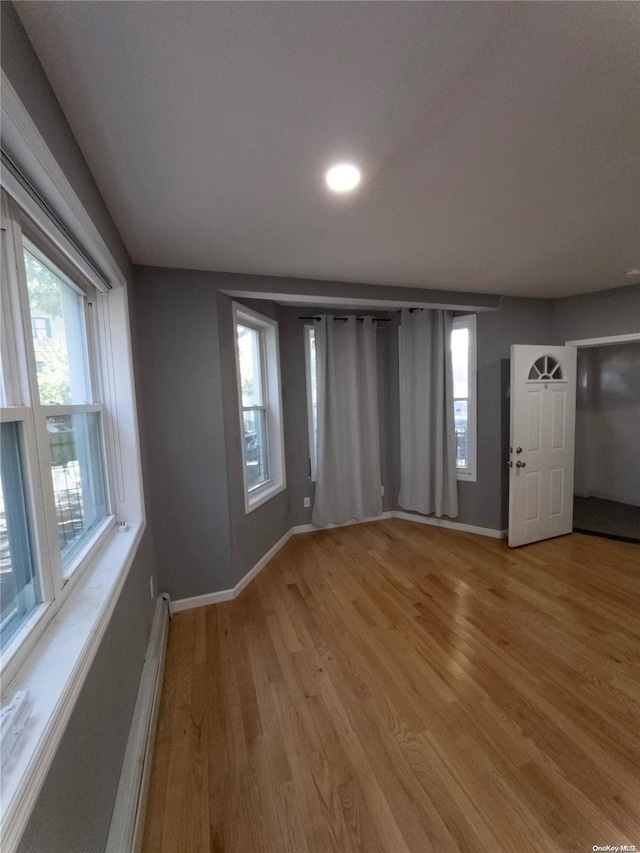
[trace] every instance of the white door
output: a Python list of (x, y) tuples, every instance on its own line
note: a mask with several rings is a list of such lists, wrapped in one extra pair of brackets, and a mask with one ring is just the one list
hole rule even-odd
[(511, 347), (511, 426), (509, 463), (509, 546), (514, 547), (572, 532), (576, 373), (577, 351), (575, 347), (553, 347), (516, 345)]

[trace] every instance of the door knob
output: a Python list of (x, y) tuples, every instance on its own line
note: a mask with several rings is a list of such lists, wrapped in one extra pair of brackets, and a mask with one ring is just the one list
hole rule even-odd
[(526, 465), (526, 463), (520, 460), (519, 459), (516, 463), (516, 467), (521, 468), (525, 467)]
[(522, 448), (521, 447), (517, 447), (516, 449), (516, 453), (519, 454), (522, 452)]

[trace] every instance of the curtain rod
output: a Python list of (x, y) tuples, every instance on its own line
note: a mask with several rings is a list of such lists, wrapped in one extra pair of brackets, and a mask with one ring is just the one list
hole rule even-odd
[[(303, 320), (319, 320), (323, 316), (327, 315), (316, 315), (314, 316), (299, 316), (298, 319)], [(389, 318), (372, 318), (374, 322), (383, 323), (390, 322)], [(334, 317), (334, 321), (340, 321), (347, 322), (350, 317)], [(357, 322), (363, 322), (364, 317), (355, 318)]]

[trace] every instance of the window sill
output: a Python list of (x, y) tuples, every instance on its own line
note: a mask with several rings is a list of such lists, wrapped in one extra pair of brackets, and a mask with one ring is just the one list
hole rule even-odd
[(127, 531), (113, 530), (80, 578), (9, 684), (4, 686), (3, 701), (10, 700), (16, 691), (27, 688), (30, 707), (30, 717), (10, 760), (3, 770), (1, 791), (3, 852), (8, 853), (16, 849), (108, 624), (133, 560), (144, 529), (144, 522), (136, 522)]
[(108, 515), (95, 527), (87, 541), (80, 543), (79, 553), (73, 555), (66, 566), (63, 558), (63, 586), (66, 586), (76, 575), (76, 571), (81, 568), (85, 561), (91, 562), (96, 554), (100, 551), (108, 536), (111, 531), (115, 526), (116, 520), (114, 515)]
[(245, 515), (250, 513), (267, 502), (275, 496), (286, 489), (286, 483), (279, 483), (275, 484), (270, 484), (266, 487), (258, 490), (252, 494), (245, 493)]
[[(2, 653), (2, 664), (1, 671), (3, 683), (11, 685), (18, 672), (39, 642), (41, 633), (47, 629), (48, 625), (62, 606), (82, 575), (81, 566), (90, 567), (114, 531), (116, 521), (115, 516), (108, 516), (97, 528), (89, 542), (85, 543), (85, 548), (75, 559), (63, 575), (63, 585), (59, 595), (59, 608), (53, 607), (54, 602), (46, 601), (38, 605), (22, 626)], [(40, 622), (44, 623), (38, 628)]]
[(458, 471), (456, 475), (458, 481), (477, 482), (477, 474), (474, 472), (462, 472)]

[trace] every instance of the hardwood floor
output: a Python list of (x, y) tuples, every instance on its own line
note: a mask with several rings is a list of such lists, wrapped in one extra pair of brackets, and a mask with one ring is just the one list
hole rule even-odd
[(640, 844), (640, 546), (576, 534), (510, 551), (503, 542), (398, 520), (391, 520), (295, 536), (235, 601), (177, 614), (171, 625), (144, 840), (144, 853), (286, 853), (439, 853), (496, 851), (585, 853), (597, 845)]

